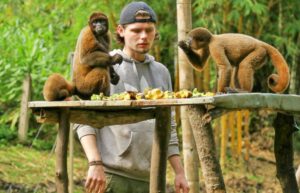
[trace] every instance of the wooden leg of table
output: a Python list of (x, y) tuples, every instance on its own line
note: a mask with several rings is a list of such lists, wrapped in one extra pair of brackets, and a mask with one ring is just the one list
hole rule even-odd
[(59, 117), (59, 126), (58, 131), (57, 142), (55, 151), (56, 155), (56, 184), (57, 192), (60, 193), (68, 193), (68, 184), (67, 163), (67, 153), (69, 134), (70, 123), (69, 120), (69, 109), (61, 109)]
[(171, 112), (170, 107), (161, 107), (156, 109), (156, 125), (154, 135), (152, 150), (151, 164), (150, 179), (150, 193), (165, 193), (166, 191), (166, 177), (167, 155), (167, 150), (169, 141), (171, 124)]

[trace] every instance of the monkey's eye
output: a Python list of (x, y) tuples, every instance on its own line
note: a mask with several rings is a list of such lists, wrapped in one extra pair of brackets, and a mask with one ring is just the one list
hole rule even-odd
[(204, 41), (204, 38), (202, 37), (197, 37), (196, 40), (200, 42)]
[(92, 26), (101, 25), (106, 25), (106, 21), (102, 20), (95, 20), (92, 24), (94, 25)]

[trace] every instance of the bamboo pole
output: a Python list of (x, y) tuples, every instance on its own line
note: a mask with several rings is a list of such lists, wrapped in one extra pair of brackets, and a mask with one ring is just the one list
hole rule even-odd
[(236, 158), (236, 145), (237, 147), (236, 140), (236, 135), (235, 131), (236, 133), (235, 120), (236, 122), (235, 113), (237, 112), (230, 112), (229, 115), (229, 122), (230, 134), (231, 138), (230, 136), (231, 144), (230, 142), (231, 146), (231, 156)]
[(193, 72), (194, 80), (194, 87), (198, 89), (198, 91), (202, 92), (204, 91), (203, 84), (204, 86), (203, 73), (197, 72), (199, 71), (195, 71)]
[[(174, 74), (175, 80), (174, 91), (178, 91), (179, 89), (179, 71), (178, 54), (178, 50), (176, 42), (174, 45), (174, 63), (175, 69)], [(180, 106), (176, 106), (175, 109), (175, 118), (177, 126), (181, 125), (180, 114)]]
[(227, 122), (228, 118), (227, 114), (226, 114), (221, 117), (221, 142), (220, 161), (221, 168), (224, 168), (226, 159), (227, 140), (227, 126), (228, 128)]
[[(196, 163), (197, 159), (194, 155), (195, 146), (193, 140), (194, 140), (191, 133), (191, 126), (188, 117), (188, 111), (187, 107), (183, 106), (180, 110), (183, 139), (183, 145), (184, 167), (186, 175), (190, 188), (190, 193), (199, 193), (199, 184), (198, 167)], [(186, 38), (187, 34), (192, 28), (191, 5), (191, 0), (177, 0), (177, 13), (178, 37), (178, 41), (182, 40)], [(190, 90), (194, 87), (193, 82), (194, 84), (193, 75), (193, 70), (191, 66), (188, 62), (186, 57), (182, 50), (178, 48), (179, 77), (180, 82), (179, 83), (179, 89), (186, 89)]]
[(247, 161), (249, 160), (250, 152), (249, 154), (250, 148), (250, 141), (249, 126), (250, 121), (249, 120), (250, 114), (249, 110), (244, 110), (244, 123), (245, 139), (245, 147), (246, 151), (245, 156), (245, 160)]
[(239, 157), (241, 156), (242, 148), (242, 115), (241, 111), (237, 111), (237, 156)]

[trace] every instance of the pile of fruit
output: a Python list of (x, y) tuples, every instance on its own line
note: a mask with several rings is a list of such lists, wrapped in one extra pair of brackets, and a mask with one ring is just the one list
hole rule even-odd
[(112, 96), (104, 96), (103, 92), (98, 95), (95, 94), (91, 96), (91, 100), (107, 100), (111, 101), (118, 100), (142, 100), (142, 99), (146, 100), (167, 99), (175, 99), (186, 98), (197, 97), (210, 96), (214, 96), (215, 94), (216, 93), (208, 92), (205, 93), (199, 92), (196, 87), (193, 91), (191, 91), (184, 89), (176, 92), (166, 91), (161, 91), (161, 90), (157, 88), (153, 89), (147, 88), (149, 89), (145, 89), (143, 93), (131, 91), (128, 91), (111, 95)]

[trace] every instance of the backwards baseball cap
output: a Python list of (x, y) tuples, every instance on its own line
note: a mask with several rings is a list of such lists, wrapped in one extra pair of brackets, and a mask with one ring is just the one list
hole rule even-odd
[(133, 23), (138, 22), (151, 22), (156, 23), (157, 17), (156, 19), (156, 15), (152, 8), (144, 2), (140, 2), (132, 2), (130, 3), (126, 6), (123, 9), (120, 16), (120, 23), (121, 25)]

